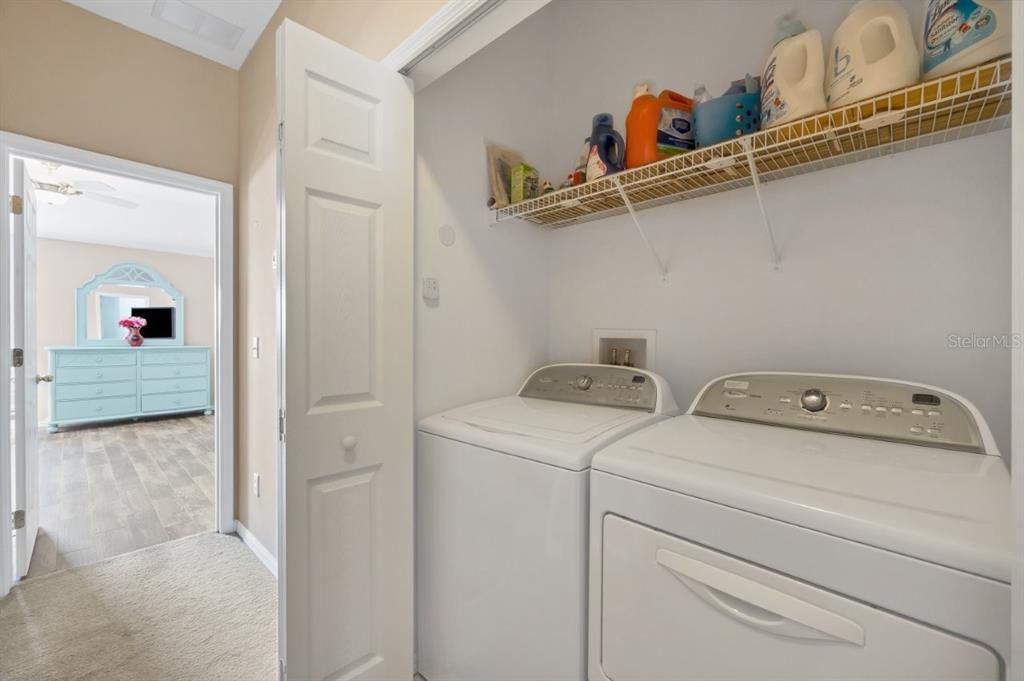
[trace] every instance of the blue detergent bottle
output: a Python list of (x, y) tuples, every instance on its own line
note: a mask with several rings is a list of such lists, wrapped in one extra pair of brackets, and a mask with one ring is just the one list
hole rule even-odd
[(622, 136), (613, 129), (613, 116), (608, 113), (602, 113), (594, 116), (592, 124), (592, 133), (590, 137), (590, 151), (588, 156), (586, 178), (588, 182), (603, 176), (619, 172), (624, 168), (625, 146)]

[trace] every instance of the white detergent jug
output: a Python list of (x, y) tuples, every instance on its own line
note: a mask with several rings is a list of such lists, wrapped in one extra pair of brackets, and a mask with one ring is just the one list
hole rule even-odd
[(922, 69), (926, 79), (936, 78), (1011, 53), (1011, 0), (925, 0), (926, 4), (923, 31), (922, 50), (923, 54)]
[(761, 103), (762, 128), (769, 128), (824, 111), (827, 107), (824, 92), (824, 55), (821, 34), (816, 30), (809, 30), (791, 13), (780, 18), (775, 46), (766, 64), (761, 81)]
[(835, 32), (829, 57), (826, 77), (829, 107), (836, 108), (917, 83), (920, 75), (920, 60), (907, 13), (901, 5), (893, 0), (862, 0), (852, 7), (847, 17)]

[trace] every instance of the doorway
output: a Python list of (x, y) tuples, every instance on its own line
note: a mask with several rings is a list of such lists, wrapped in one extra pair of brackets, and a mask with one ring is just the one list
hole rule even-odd
[(17, 527), (13, 544), (0, 543), (0, 597), (19, 579), (92, 562), (205, 530), (234, 532), (233, 369), (233, 187), (224, 183), (0, 132), (0, 180), (19, 200), (1, 215), (0, 254), (13, 276), (0, 281), (0, 316), (13, 322), (0, 343), (5, 356), (19, 357), (11, 371), (12, 389), (2, 391), (0, 407), (12, 416), (0, 424), (0, 471), (12, 471), (12, 485), (0, 487), (0, 514), (11, 513)]

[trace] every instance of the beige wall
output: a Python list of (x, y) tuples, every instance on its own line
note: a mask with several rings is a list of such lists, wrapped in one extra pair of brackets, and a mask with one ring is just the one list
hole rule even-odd
[[(275, 32), (285, 16), (374, 59), (381, 59), (442, 6), (444, 0), (348, 0), (344, 2), (325, 0), (284, 0), (240, 71), (239, 98), (239, 160), (238, 357), (238, 452), (237, 518), (272, 552), (276, 554), (276, 395), (274, 275), (271, 265), (276, 233), (275, 200), (276, 177)], [(249, 348), (253, 335), (260, 335), (263, 350), (259, 359), (252, 358)], [(254, 473), (261, 474), (262, 496), (256, 498), (249, 483)]]
[[(134, 262), (152, 268), (180, 290), (185, 300), (185, 344), (213, 346), (215, 338), (214, 296), (215, 286), (215, 259), (209, 258), (52, 239), (37, 239), (37, 342), (39, 349), (38, 367), (42, 370), (47, 367), (46, 346), (75, 346), (76, 304), (76, 290), (95, 275), (120, 262)], [(48, 385), (42, 384), (44, 389), (39, 393), (40, 420), (46, 419), (48, 412)], [(139, 289), (124, 289), (129, 293), (137, 293)]]
[(15, 133), (236, 184), (238, 152), (238, 75), (233, 70), (58, 0), (0, 0), (0, 129)]

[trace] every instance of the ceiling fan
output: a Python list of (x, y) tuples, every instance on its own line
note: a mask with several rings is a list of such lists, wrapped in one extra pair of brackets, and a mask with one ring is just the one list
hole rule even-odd
[[(128, 200), (108, 195), (118, 190), (102, 181), (82, 180), (73, 183), (56, 180), (50, 182), (32, 178), (33, 186), (44, 196), (40, 197), (43, 201), (52, 205), (61, 205), (65, 203), (71, 198), (81, 196), (86, 199), (130, 209), (138, 208), (139, 204)], [(62, 166), (58, 164), (45, 162), (43, 163), (51, 175)]]

